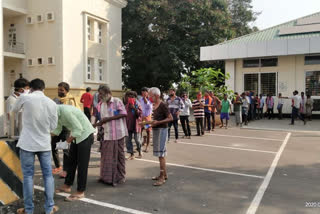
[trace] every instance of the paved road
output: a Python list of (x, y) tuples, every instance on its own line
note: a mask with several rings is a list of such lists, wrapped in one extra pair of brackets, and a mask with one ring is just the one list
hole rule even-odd
[[(306, 206), (319, 206), (308, 202), (320, 202), (320, 187), (318, 179), (320, 172), (320, 135), (316, 133), (294, 133), (231, 128), (227, 130), (219, 129), (203, 137), (192, 137), (192, 139), (181, 139), (179, 143), (170, 142), (168, 146), (168, 157), (167, 157), (169, 176), (167, 183), (161, 187), (153, 187), (150, 178), (159, 172), (159, 165), (151, 153), (146, 153), (142, 160), (127, 161), (127, 182), (115, 188), (97, 182), (99, 174), (99, 153), (96, 152), (98, 144), (93, 145), (88, 181), (88, 189), (85, 200), (72, 203), (64, 202), (64, 196), (56, 195), (55, 202), (62, 209), (58, 212), (68, 214), (75, 213), (131, 213), (186, 214), (190, 213), (219, 214), (303, 214), (320, 213), (320, 208), (307, 208)], [(35, 193), (36, 213), (41, 213), (44, 193), (40, 190), (43, 185), (40, 171), (38, 167), (35, 177), (37, 187)], [(12, 213), (17, 207), (22, 205), (21, 201), (2, 209), (1, 213)], [(61, 185), (64, 181), (57, 178), (56, 185)]]

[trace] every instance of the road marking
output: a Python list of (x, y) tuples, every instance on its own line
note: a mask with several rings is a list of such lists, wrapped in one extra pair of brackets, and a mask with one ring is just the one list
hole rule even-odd
[[(189, 166), (183, 165), (172, 163), (166, 163), (166, 165), (179, 167), (191, 169), (205, 171), (219, 173), (225, 174), (234, 175), (242, 176), (255, 178), (264, 179), (264, 176), (260, 176), (248, 174), (239, 173), (226, 171), (211, 169), (196, 167)], [(155, 161), (146, 159), (135, 159), (135, 160), (159, 164), (159, 161)]]
[(265, 178), (254, 198), (249, 208), (248, 209), (246, 214), (255, 214), (259, 206), (265, 192), (269, 184), (275, 170), (282, 154), (290, 138), (291, 134), (292, 133), (288, 133), (279, 150), (271, 165)]
[(205, 135), (215, 136), (228, 137), (232, 138), (236, 138), (251, 139), (258, 140), (273, 141), (280, 141), (282, 142), (283, 140), (276, 139), (270, 138), (265, 138), (251, 137), (239, 136), (229, 135), (213, 134), (207, 134)]
[[(121, 211), (133, 214), (151, 214), (151, 213), (135, 210), (133, 209), (120, 206), (108, 203), (95, 200), (87, 198), (82, 198), (81, 201), (92, 204), (96, 205), (113, 209), (120, 211)], [(66, 193), (57, 193), (55, 194), (61, 196), (66, 197), (70, 196), (70, 194)], [(40, 186), (34, 185), (34, 188), (41, 191), (44, 191), (44, 188)]]
[(225, 149), (238, 150), (244, 151), (257, 152), (273, 154), (274, 154), (278, 153), (273, 151), (269, 151), (259, 150), (249, 149), (234, 147), (219, 146), (215, 145), (199, 144), (192, 143), (180, 142), (179, 140), (178, 144), (182, 144), (198, 146), (210, 147), (217, 148)]

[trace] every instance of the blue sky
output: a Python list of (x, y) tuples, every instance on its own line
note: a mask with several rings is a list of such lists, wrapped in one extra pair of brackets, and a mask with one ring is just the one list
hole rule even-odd
[(253, 10), (255, 11), (262, 12), (258, 17), (254, 24), (256, 26), (261, 30), (270, 27), (301, 17), (308, 15), (313, 13), (320, 12), (320, 0), (252, 0)]

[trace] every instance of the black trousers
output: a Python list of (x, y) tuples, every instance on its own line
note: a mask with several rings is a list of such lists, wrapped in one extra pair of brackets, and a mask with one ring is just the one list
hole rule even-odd
[(180, 120), (184, 134), (186, 135), (184, 136), (191, 136), (191, 132), (189, 122), (189, 116), (180, 116)]
[(273, 118), (274, 114), (273, 108), (268, 108), (267, 113), (268, 111), (268, 119), (269, 119)]
[(211, 129), (211, 112), (205, 112), (204, 124), (204, 128), (205, 130), (210, 131)]
[(263, 108), (258, 108), (257, 110), (258, 114), (258, 118), (261, 119), (263, 119)]
[(89, 163), (91, 150), (91, 147), (94, 141), (94, 137), (92, 133), (88, 138), (77, 144), (75, 143), (71, 143), (69, 154), (70, 156), (70, 165), (67, 172), (67, 176), (65, 180), (65, 184), (69, 186), (72, 186), (74, 182), (76, 170), (77, 172), (77, 191), (82, 192), (84, 192), (86, 189), (88, 170)]
[(178, 119), (174, 120), (170, 122), (169, 121), (168, 128), (168, 139), (170, 139), (170, 131), (173, 124), (174, 128), (175, 134), (175, 139), (178, 139)]
[(294, 121), (297, 117), (303, 121), (304, 121), (304, 119), (303, 114), (302, 116), (299, 112), (299, 109), (294, 107), (292, 107), (292, 113), (291, 120), (291, 124), (294, 124)]
[[(61, 141), (64, 141), (69, 137), (70, 133), (71, 132), (64, 127), (63, 127), (62, 131), (59, 136), (52, 136), (51, 141), (52, 154), (54, 163), (56, 168), (59, 168), (61, 165), (58, 150), (56, 150), (56, 144)], [(69, 163), (69, 156), (66, 154), (68, 154), (68, 150), (64, 150), (63, 157), (63, 170), (66, 171), (67, 171)]]
[(278, 105), (277, 111), (278, 109), (278, 112), (279, 116), (278, 114), (279, 119), (283, 119), (282, 111), (283, 105), (279, 106)]
[(198, 136), (199, 134), (199, 136), (204, 134), (203, 123), (203, 118), (195, 118), (196, 120), (197, 134)]
[(91, 117), (90, 108), (84, 107), (84, 113), (87, 117), (89, 120), (90, 121), (91, 121)]
[(215, 129), (215, 112), (211, 112), (212, 122), (212, 129)]

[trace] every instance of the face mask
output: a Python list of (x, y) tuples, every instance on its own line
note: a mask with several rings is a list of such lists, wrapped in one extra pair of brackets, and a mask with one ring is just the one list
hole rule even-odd
[(20, 92), (20, 94), (19, 92), (20, 96), (22, 95), (26, 95), (29, 94), (30, 90), (28, 89), (24, 89), (24, 92)]
[(152, 97), (149, 97), (150, 102), (153, 103), (154, 103), (154, 99), (153, 101)]
[(135, 103), (135, 98), (128, 98), (128, 104), (134, 105)]
[(102, 97), (102, 101), (107, 103), (108, 102), (110, 101), (111, 97), (111, 95), (107, 95), (104, 97)]

